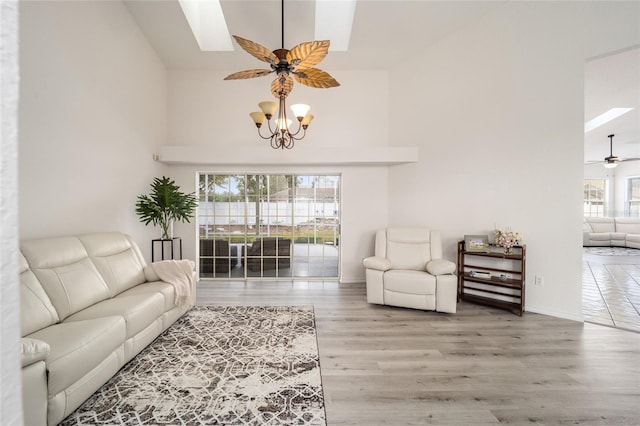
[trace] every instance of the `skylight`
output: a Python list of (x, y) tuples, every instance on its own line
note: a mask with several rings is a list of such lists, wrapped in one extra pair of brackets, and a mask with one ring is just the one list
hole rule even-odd
[(316, 0), (315, 25), (315, 40), (331, 40), (330, 51), (347, 51), (349, 46), (351, 32), (356, 6), (356, 0)]
[(199, 46), (202, 51), (233, 51), (234, 49), (225, 19), (223, 14), (221, 5), (219, 0), (178, 0), (180, 5)]
[(595, 129), (621, 116), (634, 109), (635, 108), (613, 108), (585, 123), (585, 133)]
[[(178, 0), (194, 36), (199, 46), (201, 51), (233, 51), (234, 49), (222, 8), (219, 0)], [(348, 50), (357, 0), (316, 0), (315, 15), (315, 40), (331, 40), (330, 51), (344, 51)]]

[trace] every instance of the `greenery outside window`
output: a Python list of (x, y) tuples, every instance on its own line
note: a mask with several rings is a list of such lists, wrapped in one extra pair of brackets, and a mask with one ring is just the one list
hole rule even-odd
[(202, 278), (293, 277), (324, 278), (338, 278), (340, 190), (340, 175), (246, 174), (223, 174), (201, 173), (199, 177), (199, 201), (197, 221), (199, 232), (199, 273)]

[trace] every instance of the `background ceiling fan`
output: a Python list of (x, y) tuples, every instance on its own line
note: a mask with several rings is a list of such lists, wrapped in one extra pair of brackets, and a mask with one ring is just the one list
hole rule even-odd
[(609, 156), (605, 157), (603, 161), (592, 161), (588, 163), (596, 163), (596, 164), (600, 163), (604, 164), (605, 167), (610, 168), (616, 167), (618, 162), (633, 161), (640, 160), (640, 158), (621, 158), (617, 156), (613, 155), (613, 147), (612, 149), (614, 133), (607, 136), (610, 140), (610, 152)]
[(276, 98), (285, 97), (290, 93), (293, 87), (293, 78), (300, 83), (315, 88), (327, 88), (339, 86), (338, 82), (326, 72), (312, 67), (324, 59), (328, 52), (330, 41), (326, 40), (299, 43), (290, 50), (284, 49), (284, 0), (281, 0), (281, 37), (282, 47), (273, 51), (259, 44), (235, 35), (233, 36), (237, 43), (247, 52), (259, 60), (269, 64), (271, 69), (255, 69), (240, 71), (227, 76), (223, 80), (246, 79), (264, 76), (273, 73), (277, 75), (271, 85), (271, 92)]

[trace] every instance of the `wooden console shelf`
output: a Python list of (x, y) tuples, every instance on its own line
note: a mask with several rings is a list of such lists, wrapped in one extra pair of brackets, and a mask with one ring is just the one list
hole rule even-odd
[(512, 253), (505, 255), (503, 247), (490, 246), (487, 252), (469, 251), (465, 250), (465, 242), (461, 240), (458, 244), (458, 299), (505, 309), (515, 312), (522, 316), (524, 312), (525, 292), (525, 280), (526, 246), (517, 246), (512, 249)]

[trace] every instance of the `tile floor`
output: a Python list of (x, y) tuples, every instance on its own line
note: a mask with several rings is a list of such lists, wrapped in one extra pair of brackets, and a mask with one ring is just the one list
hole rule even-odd
[(640, 332), (640, 256), (614, 255), (601, 255), (585, 252), (583, 260), (583, 315), (585, 321), (633, 331)]

